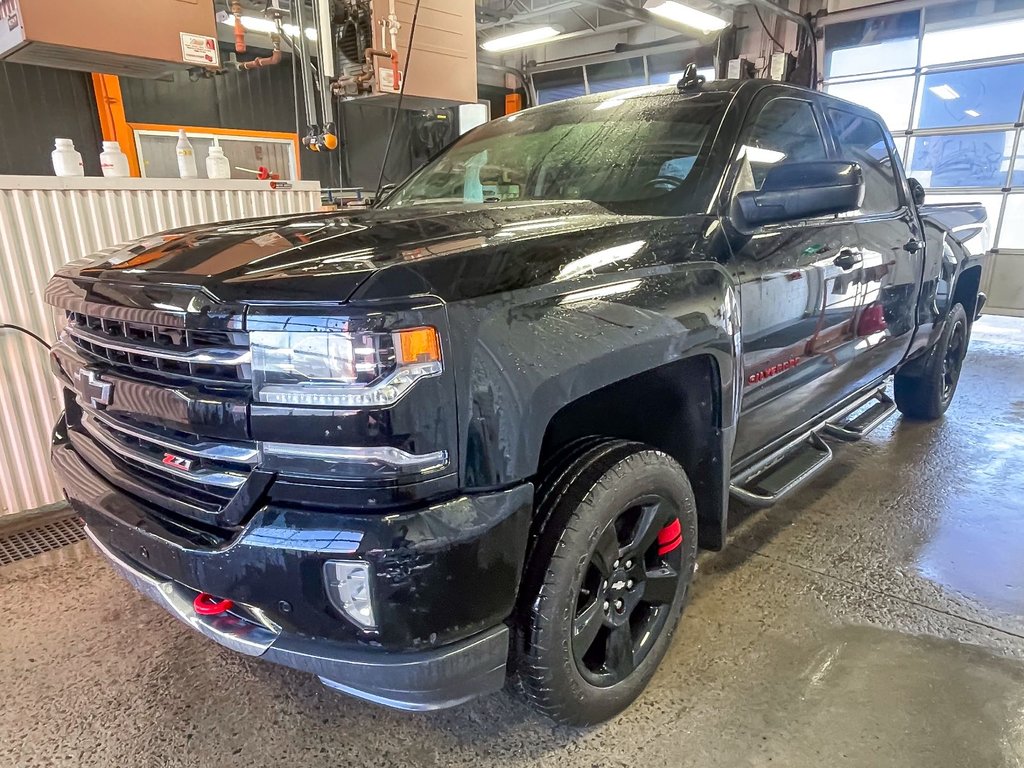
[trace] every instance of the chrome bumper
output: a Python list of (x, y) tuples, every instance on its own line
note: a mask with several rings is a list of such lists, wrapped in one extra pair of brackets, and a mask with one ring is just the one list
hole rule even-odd
[(408, 710), (433, 710), (457, 705), (482, 694), (499, 690), (504, 683), (509, 641), (509, 628), (503, 624), (460, 643), (424, 651), (405, 653), (376, 652), (342, 647), (333, 642), (289, 635), (254, 608), (246, 608), (256, 621), (231, 613), (204, 617), (195, 612), (192, 602), (198, 592), (172, 580), (163, 579), (136, 568), (105, 546), (87, 526), (84, 531), (99, 551), (130, 584), (185, 624), (230, 650), (317, 675), (324, 685), (359, 698), (394, 708)]

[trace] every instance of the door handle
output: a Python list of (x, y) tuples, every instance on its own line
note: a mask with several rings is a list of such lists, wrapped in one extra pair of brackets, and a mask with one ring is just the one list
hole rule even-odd
[(849, 270), (862, 262), (863, 258), (862, 251), (848, 248), (843, 248), (833, 261), (834, 264), (844, 270)]
[(904, 250), (909, 253), (913, 254), (917, 252), (923, 248), (922, 243), (916, 239), (914, 237), (904, 245)]

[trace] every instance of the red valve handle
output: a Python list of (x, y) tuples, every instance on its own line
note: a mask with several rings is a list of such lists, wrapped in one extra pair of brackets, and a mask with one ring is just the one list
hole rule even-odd
[(202, 592), (197, 595), (193, 602), (193, 606), (196, 613), (202, 615), (218, 615), (226, 612), (233, 607), (233, 602), (228, 599), (218, 599), (208, 593)]

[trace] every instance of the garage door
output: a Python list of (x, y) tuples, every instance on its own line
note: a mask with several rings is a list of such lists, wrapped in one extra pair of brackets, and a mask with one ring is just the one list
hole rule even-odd
[(978, 201), (986, 205), (992, 229), (994, 254), (985, 278), (991, 312), (1024, 315), (1024, 144), (1021, 140), (1024, 85), (1024, 0), (972, 0), (939, 4), (889, 14), (860, 18), (834, 16), (825, 28), (825, 89), (832, 94), (863, 104), (879, 112), (892, 130), (909, 175), (918, 178), (928, 191), (928, 202)]

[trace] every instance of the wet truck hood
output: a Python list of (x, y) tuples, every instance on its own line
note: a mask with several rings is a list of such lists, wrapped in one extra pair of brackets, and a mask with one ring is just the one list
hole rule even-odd
[(639, 267), (654, 251), (681, 248), (680, 236), (695, 231), (701, 220), (621, 216), (588, 202), (547, 202), (502, 206), (478, 206), (449, 210), (426, 206), (345, 214), (306, 214), (191, 227), (150, 236), (68, 265), (59, 274), (81, 281), (197, 289), (218, 303), (312, 302), (317, 304), (433, 294), (447, 301), (517, 288), (555, 279), (566, 270), (591, 273), (604, 268)]

